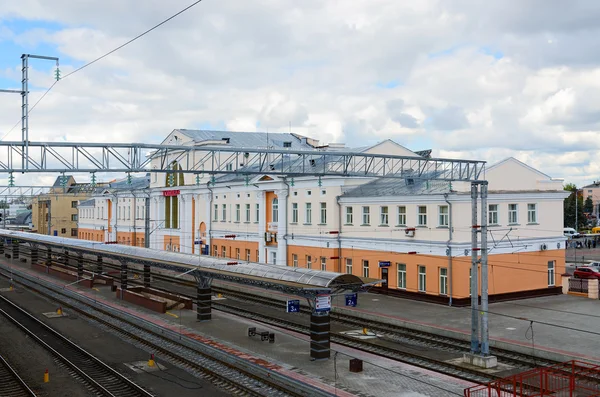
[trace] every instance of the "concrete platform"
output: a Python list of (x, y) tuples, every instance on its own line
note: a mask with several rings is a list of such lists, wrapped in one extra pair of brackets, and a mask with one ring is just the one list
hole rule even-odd
[[(184, 337), (188, 337), (232, 353), (277, 372), (318, 387), (338, 396), (366, 396), (389, 397), (402, 395), (418, 397), (423, 396), (449, 396), (462, 395), (463, 389), (473, 384), (419, 368), (333, 344), (332, 359), (323, 361), (310, 361), (308, 336), (267, 326), (213, 310), (212, 320), (207, 322), (197, 322), (195, 313), (185, 310), (172, 311), (165, 314), (158, 314), (115, 298), (114, 294), (107, 288), (100, 288), (96, 291), (73, 285), (66, 288), (95, 299), (100, 302), (132, 313), (147, 320), (180, 333)], [(247, 329), (253, 326), (276, 333), (276, 340), (274, 344), (248, 337)], [(61, 287), (65, 284), (48, 276), (33, 272), (26, 267), (11, 263), (18, 270), (55, 283)], [(349, 361), (353, 358), (363, 359), (363, 373), (353, 373), (349, 371)]]

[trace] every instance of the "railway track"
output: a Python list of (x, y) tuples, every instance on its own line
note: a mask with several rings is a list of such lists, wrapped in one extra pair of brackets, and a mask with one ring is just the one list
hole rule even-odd
[(38, 344), (48, 351), (78, 376), (91, 390), (104, 396), (127, 397), (149, 397), (153, 395), (106, 364), (61, 334), (4, 297), (0, 295), (0, 315), (10, 321), (24, 332)]
[(0, 355), (0, 396), (21, 397), (35, 397), (36, 393), (31, 389), (28, 386), (25, 382), (4, 358), (4, 357)]
[[(155, 354), (162, 359), (184, 368), (194, 374), (210, 381), (219, 387), (235, 395), (255, 397), (299, 397), (307, 395), (306, 391), (292, 386), (287, 388), (277, 381), (270, 374), (263, 377), (252, 373), (245, 368), (239, 368), (225, 360), (215, 358), (182, 342), (173, 340), (180, 335), (169, 338), (169, 332), (150, 328), (120, 316), (108, 310), (96, 307), (90, 302), (84, 302), (69, 296), (68, 292), (47, 287), (40, 281), (27, 278), (13, 269), (13, 281), (17, 282), (27, 288), (39, 294), (55, 301), (104, 328), (120, 336), (124, 339)], [(326, 392), (319, 393), (315, 391), (312, 395), (330, 396)], [(0, 272), (0, 277), (9, 278), (10, 274)]]

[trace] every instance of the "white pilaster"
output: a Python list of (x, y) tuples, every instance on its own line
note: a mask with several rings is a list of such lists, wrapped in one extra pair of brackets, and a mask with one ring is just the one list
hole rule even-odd
[(193, 246), (192, 231), (193, 226), (192, 223), (192, 194), (187, 194), (185, 195), (181, 195), (182, 203), (182, 211), (180, 220), (181, 246), (181, 252), (186, 253), (192, 253), (192, 244)]
[(206, 204), (205, 208), (206, 230), (206, 235), (205, 244), (208, 245), (208, 249), (209, 255), (212, 255), (211, 237), (212, 219), (212, 210), (213, 204), (211, 198), (211, 193), (207, 193), (205, 196), (205, 200)]
[(258, 232), (259, 244), (259, 254), (258, 263), (266, 263), (267, 259), (265, 253), (265, 244), (264, 235), (266, 231), (266, 211), (265, 195), (264, 191), (260, 191), (256, 193), (257, 201), (259, 205), (259, 228)]
[(278, 205), (278, 211), (277, 248), (277, 265), (287, 266), (287, 234), (288, 212), (288, 191), (284, 189), (277, 191)]

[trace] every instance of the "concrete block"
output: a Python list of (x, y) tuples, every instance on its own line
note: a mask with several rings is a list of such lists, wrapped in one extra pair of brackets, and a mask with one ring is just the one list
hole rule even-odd
[(463, 358), (463, 362), (474, 366), (487, 369), (494, 368), (498, 365), (497, 361), (497, 357), (493, 356), (484, 356), (476, 354), (468, 353), (464, 353)]

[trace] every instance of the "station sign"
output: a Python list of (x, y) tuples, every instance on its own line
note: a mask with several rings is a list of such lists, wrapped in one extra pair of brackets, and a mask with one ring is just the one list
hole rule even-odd
[(163, 196), (167, 197), (178, 196), (180, 194), (180, 190), (166, 190), (162, 192), (163, 194)]
[(389, 261), (379, 261), (379, 267), (381, 268), (385, 267), (389, 267), (391, 266), (391, 262)]
[(345, 302), (346, 306), (355, 307), (357, 306), (357, 293), (354, 293), (350, 294), (346, 294), (345, 297)]
[(300, 300), (289, 300), (288, 299), (287, 304), (286, 312), (291, 313), (298, 313), (300, 310)]
[(202, 244), (202, 240), (195, 240), (194, 243), (194, 245), (200, 245)]
[(317, 295), (315, 301), (315, 311), (319, 312), (323, 312), (330, 311), (331, 307), (331, 296), (329, 295)]

